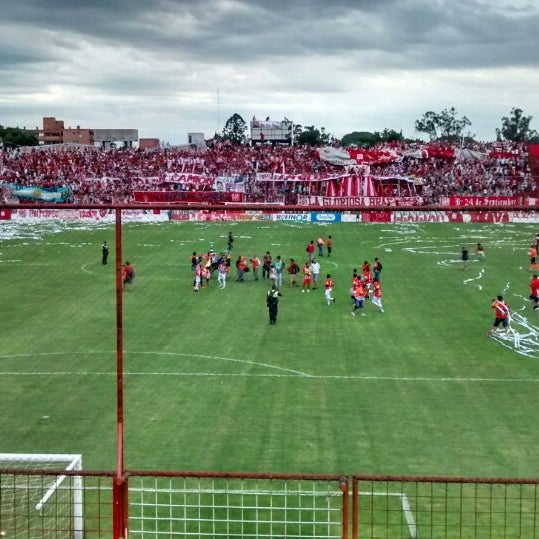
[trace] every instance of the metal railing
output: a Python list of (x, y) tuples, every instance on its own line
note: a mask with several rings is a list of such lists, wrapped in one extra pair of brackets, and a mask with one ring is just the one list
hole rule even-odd
[[(136, 538), (270, 538), (372, 539), (377, 538), (539, 538), (538, 493), (539, 480), (430, 477), (299, 475), (222, 473), (146, 472), (129, 471), (124, 478), (127, 524), (121, 536)], [(0, 534), (7, 538), (111, 538), (122, 526), (115, 523), (115, 472), (103, 472), (0, 469)], [(83, 492), (82, 521), (72, 518), (78, 511), (74, 501), (80, 488)]]

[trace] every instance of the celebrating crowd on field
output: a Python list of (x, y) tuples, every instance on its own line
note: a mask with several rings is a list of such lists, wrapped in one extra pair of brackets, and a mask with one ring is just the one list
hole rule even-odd
[[(229, 231), (227, 243), (227, 250), (217, 253), (212, 242), (208, 252), (199, 253), (193, 251), (190, 260), (192, 275), (192, 289), (196, 293), (205, 288), (212, 288), (212, 276), (217, 273), (217, 287), (222, 290), (226, 288), (229, 274), (235, 270), (234, 281), (240, 283), (250, 280), (255, 281), (267, 281), (270, 288), (267, 293), (267, 305), (269, 312), (269, 321), (273, 326), (277, 321), (278, 305), (283, 287), (302, 289), (301, 293), (309, 293), (320, 288), (324, 290), (324, 301), (329, 307), (337, 302), (333, 295), (334, 281), (330, 273), (323, 273), (321, 262), (325, 257), (330, 258), (333, 251), (333, 240), (331, 234), (324, 238), (320, 236), (316, 240), (310, 240), (305, 247), (306, 254), (301, 262), (295, 258), (290, 258), (286, 262), (280, 255), (274, 256), (270, 251), (266, 251), (261, 258), (256, 254), (249, 258), (242, 254), (236, 257), (232, 255), (233, 235)], [(373, 266), (365, 259), (360, 270), (353, 268), (349, 291), (352, 307), (351, 315), (356, 317), (356, 313), (366, 316), (364, 308), (366, 301), (372, 299), (372, 303), (380, 312), (384, 314), (380, 277), (383, 267), (381, 260), (375, 256)]]
[[(347, 175), (369, 175), (375, 177), (402, 177), (413, 178), (418, 193), (434, 204), (443, 196), (455, 195), (478, 196), (513, 196), (534, 193), (537, 187), (529, 167), (527, 145), (522, 143), (497, 142), (477, 144), (469, 148), (470, 158), (456, 159), (442, 153), (429, 156), (421, 151), (422, 143), (409, 144), (399, 143), (379, 147), (399, 151), (403, 158), (357, 165), (324, 159), (317, 148), (306, 146), (274, 146), (270, 144), (247, 146), (237, 146), (220, 142), (203, 149), (162, 148), (151, 150), (141, 150), (132, 148), (108, 149), (86, 146), (40, 147), (0, 151), (0, 179), (2, 201), (13, 201), (13, 186), (46, 189), (69, 188), (71, 202), (92, 204), (134, 202), (134, 191), (214, 191), (216, 179), (235, 177), (245, 183), (245, 194), (270, 202), (278, 196), (304, 194), (316, 195), (325, 194), (325, 182)], [(444, 143), (440, 148), (453, 150), (461, 146)], [(280, 180), (268, 181), (268, 177)]]

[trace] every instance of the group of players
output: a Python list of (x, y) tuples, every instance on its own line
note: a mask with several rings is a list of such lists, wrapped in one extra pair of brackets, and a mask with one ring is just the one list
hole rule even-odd
[(362, 316), (366, 316), (364, 309), (365, 301), (370, 299), (372, 293), (372, 303), (378, 308), (381, 313), (385, 313), (382, 303), (382, 293), (380, 281), (380, 274), (383, 267), (381, 261), (376, 257), (371, 271), (371, 267), (368, 261), (363, 262), (360, 276), (356, 268), (353, 270), (352, 281), (352, 285), (350, 289), (350, 293), (353, 304), (352, 316), (356, 316), (358, 310)]
[[(249, 259), (242, 255), (238, 256), (235, 262), (236, 282), (244, 282), (248, 273), (252, 273), (252, 281), (267, 280), (270, 285), (266, 298), (270, 316), (270, 324), (276, 324), (278, 298), (282, 295), (280, 291), (284, 284), (284, 275), (288, 274), (288, 284), (289, 288), (300, 287), (298, 279), (302, 278), (301, 289), (305, 294), (324, 286), (324, 299), (328, 306), (334, 304), (336, 300), (333, 296), (334, 281), (330, 273), (325, 274), (325, 279), (321, 279), (321, 264), (315, 256), (315, 241), (311, 240), (306, 246), (307, 260), (301, 269), (294, 258), (290, 258), (287, 265), (280, 255), (274, 259), (269, 251), (265, 252), (261, 261), (256, 254)], [(368, 261), (364, 261), (360, 272), (354, 267), (349, 291), (352, 304), (351, 315), (356, 317), (356, 313), (366, 316), (364, 309), (365, 302), (372, 299), (372, 304), (376, 306), (380, 312), (384, 313), (380, 275), (383, 267), (380, 259), (376, 257), (372, 266)], [(213, 273), (217, 271), (217, 282), (220, 289), (226, 288), (228, 275), (232, 267), (232, 256), (233, 236), (229, 232), (227, 250), (217, 254), (212, 243), (208, 252), (203, 254), (191, 253), (191, 267), (193, 274), (193, 290), (198, 293), (201, 288), (209, 287)], [(333, 243), (330, 235), (326, 241), (319, 237), (316, 242), (319, 257), (324, 257), (324, 246), (327, 258), (331, 256)]]

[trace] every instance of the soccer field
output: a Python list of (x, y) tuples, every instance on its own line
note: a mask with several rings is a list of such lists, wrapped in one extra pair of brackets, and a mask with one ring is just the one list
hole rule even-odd
[[(535, 225), (395, 225), (275, 223), (172, 223), (123, 225), (123, 260), (129, 260), (137, 271), (133, 289), (123, 295), (125, 466), (131, 469), (350, 474), (451, 475), (490, 477), (537, 477), (535, 449), (539, 444), (536, 416), (539, 405), (539, 317), (529, 302), (528, 248), (537, 231)], [(52, 223), (24, 224), (0, 223), (0, 275), (2, 286), (0, 349), (1, 452), (82, 453), (85, 469), (114, 469), (116, 454), (116, 307), (113, 227)], [(236, 282), (233, 266), (225, 290), (219, 290), (215, 279), (197, 294), (193, 292), (190, 253), (225, 249), (229, 230), (235, 237), (232, 260), (242, 253), (248, 258), (266, 252), (305, 263), (307, 242), (332, 235), (334, 242), (332, 257), (321, 257), (322, 275), (332, 274), (336, 304), (326, 305), (323, 288), (305, 293), (284, 283), (277, 324), (269, 325), (266, 304), (267, 280)], [(368, 302), (363, 316), (352, 316), (349, 290), (354, 267), (381, 258), (384, 314)], [(493, 338), (485, 336), (493, 321), (491, 299), (502, 293), (514, 312), (510, 333)], [(100, 264), (103, 239), (112, 247), (108, 265)], [(462, 270), (461, 249), (465, 245), (471, 252), (469, 270)], [(485, 260), (474, 257), (476, 242), (485, 245)]]

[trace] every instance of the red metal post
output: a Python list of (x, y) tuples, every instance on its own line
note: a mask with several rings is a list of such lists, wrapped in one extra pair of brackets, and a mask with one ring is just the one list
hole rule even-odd
[(128, 528), (127, 524), (128, 520), (128, 481), (124, 478), (118, 479), (116, 476), (113, 481), (113, 539), (127, 539), (128, 535)]
[(117, 394), (117, 458), (113, 492), (113, 521), (114, 539), (123, 539), (127, 537), (128, 521), (128, 497), (127, 481), (124, 476), (124, 421), (123, 398), (123, 284), (122, 245), (121, 208), (116, 208), (115, 236), (116, 244), (115, 254), (116, 270), (116, 310), (117, 336), (116, 359)]
[(352, 539), (358, 539), (359, 511), (359, 483), (355, 476), (352, 480), (353, 484), (352, 495), (353, 498), (352, 503)]
[(342, 517), (343, 521), (342, 532), (342, 539), (348, 539), (349, 517), (349, 483), (347, 478), (344, 477), (340, 479), (340, 488), (343, 494), (342, 499)]

